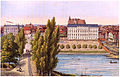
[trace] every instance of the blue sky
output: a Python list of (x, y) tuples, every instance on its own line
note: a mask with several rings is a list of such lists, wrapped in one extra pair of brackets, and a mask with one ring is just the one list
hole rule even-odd
[(88, 24), (94, 24), (92, 23), (103, 24), (118, 24), (118, 1), (3, 1), (1, 2), (2, 18), (2, 24), (5, 24), (7, 20), (11, 21), (17, 24), (22, 24), (31, 23), (29, 22), (36, 24), (46, 24), (48, 19), (51, 19), (54, 15), (56, 18), (56, 20), (57, 24), (61, 24), (66, 25), (68, 21), (69, 16), (73, 17), (71, 18), (76, 18), (85, 19)]

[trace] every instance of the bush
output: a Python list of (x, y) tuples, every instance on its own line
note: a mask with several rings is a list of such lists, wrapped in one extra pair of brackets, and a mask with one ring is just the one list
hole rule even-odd
[(73, 49), (76, 49), (76, 47), (74, 43), (72, 46)]
[(83, 44), (82, 48), (87, 48), (87, 44)]
[(66, 48), (69, 49), (70, 47), (69, 43), (68, 45), (67, 43)]
[(90, 43), (89, 48), (92, 48), (92, 45)]
[(97, 47), (100, 49), (102, 49), (102, 46), (100, 45)]
[(77, 47), (79, 50), (81, 48), (81, 44), (78, 44)]
[(93, 48), (96, 49), (98, 47), (95, 45), (93, 45)]
[(59, 46), (61, 47), (59, 48), (64, 49), (64, 45), (63, 44)]

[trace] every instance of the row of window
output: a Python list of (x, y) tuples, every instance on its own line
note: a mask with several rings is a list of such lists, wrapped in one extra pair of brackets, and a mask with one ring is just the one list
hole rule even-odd
[(97, 36), (97, 34), (68, 34), (68, 36), (76, 36), (74, 35), (78, 36), (76, 35), (81, 36), (93, 36), (91, 35)]
[(89, 31), (87, 30), (70, 30), (67, 32), (98, 32), (98, 30)]
[(17, 30), (17, 28), (6, 28), (3, 30)]
[(69, 39), (97, 39), (97, 37), (92, 38), (88, 37), (81, 38), (73, 37), (69, 37)]

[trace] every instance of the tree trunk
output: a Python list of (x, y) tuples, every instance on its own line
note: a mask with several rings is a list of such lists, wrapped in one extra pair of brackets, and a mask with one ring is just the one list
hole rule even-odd
[(49, 77), (49, 69), (47, 73), (48, 75)]
[(2, 69), (4, 64), (5, 63), (2, 63)]

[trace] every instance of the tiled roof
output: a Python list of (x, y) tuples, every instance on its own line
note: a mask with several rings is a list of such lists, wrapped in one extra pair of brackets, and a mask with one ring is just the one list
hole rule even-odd
[(80, 26), (87, 27), (98, 27), (98, 24), (68, 24), (67, 27), (76, 27)]

